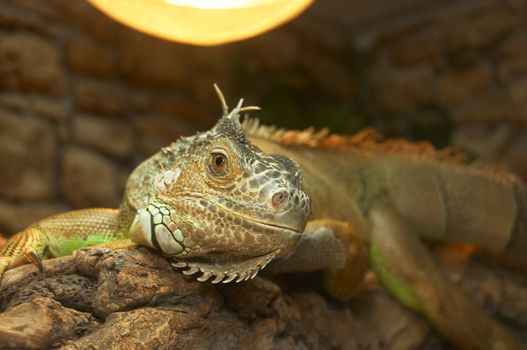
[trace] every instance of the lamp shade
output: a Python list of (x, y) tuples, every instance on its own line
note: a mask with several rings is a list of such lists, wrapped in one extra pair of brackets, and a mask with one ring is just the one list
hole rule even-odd
[(309, 6), (315, 0), (88, 0), (96, 7), (109, 16), (126, 25), (143, 32), (162, 38), (189, 44), (206, 46), (215, 45), (236, 41), (252, 37), (271, 29), (295, 17)]

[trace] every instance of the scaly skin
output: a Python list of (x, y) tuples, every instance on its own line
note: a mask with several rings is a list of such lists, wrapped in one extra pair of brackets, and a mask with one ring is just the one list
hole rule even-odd
[[(411, 144), (401, 140), (381, 140), (378, 134), (368, 130), (354, 136), (329, 135), (325, 132), (276, 130), (272, 127), (259, 126), (257, 120), (248, 120), (244, 125), (248, 139), (266, 152), (281, 154), (297, 162), (303, 170), (304, 189), (313, 201), (312, 220), (336, 220), (352, 224), (358, 236), (366, 241), (370, 249), (370, 262), (382, 282), (401, 303), (425, 316), (436, 329), (454, 344), (463, 349), (517, 349), (516, 345), (501, 327), (486, 317), (471, 301), (455, 288), (441, 272), (418, 238), (471, 243), (495, 253), (506, 254), (511, 261), (527, 267), (527, 189), (518, 178), (502, 169), (488, 165), (476, 163), (469, 165), (464, 163), (463, 155), (452, 150), (437, 151), (427, 144)], [(337, 269), (329, 277), (329, 290), (337, 289), (338, 295), (349, 296), (355, 287)]]
[(177, 268), (185, 267), (185, 274), (201, 272), (200, 281), (212, 279), (213, 283), (245, 280), (253, 277), (272, 260), (292, 253), (304, 230), (311, 207), (309, 199), (301, 189), (301, 171), (295, 163), (285, 157), (263, 153), (247, 141), (238, 118), (239, 112), (252, 107), (241, 108), (241, 102), (229, 115), (226, 110), (224, 115), (212, 130), (190, 137), (183, 138), (162, 150), (137, 167), (129, 179), (120, 210), (110, 209), (83, 210), (57, 215), (39, 222), (11, 238), (0, 251), (0, 272), (28, 262), (39, 263), (40, 258), (71, 254), (72, 250), (87, 246), (128, 238), (139, 244), (158, 250), (173, 261)]
[[(460, 164), (458, 153), (436, 151), (425, 145), (413, 145), (400, 141), (379, 142), (377, 135), (367, 132), (351, 137), (319, 133), (275, 130), (248, 120), (243, 127), (238, 121), (239, 112), (253, 108), (239, 105), (230, 113), (220, 92), (225, 114), (211, 131), (177, 141), (141, 164), (129, 178), (121, 208), (84, 210), (58, 215), (35, 224), (10, 239), (0, 252), (0, 272), (27, 262), (38, 263), (47, 254), (62, 255), (82, 246), (107, 242), (113, 244), (123, 237), (160, 251), (188, 274), (195, 274), (200, 281), (224, 282), (239, 281), (254, 277), (270, 261), (270, 269), (279, 272), (325, 270), (324, 282), (331, 294), (343, 299), (350, 298), (363, 276), (368, 256), (383, 283), (402, 303), (426, 317), (436, 329), (454, 344), (464, 349), (516, 349), (506, 333), (452, 286), (437, 267), (417, 238), (467, 241), (520, 259), (527, 244), (526, 193), (524, 185), (512, 175), (505, 172)], [(307, 193), (314, 203), (311, 221), (306, 225), (311, 207)]]

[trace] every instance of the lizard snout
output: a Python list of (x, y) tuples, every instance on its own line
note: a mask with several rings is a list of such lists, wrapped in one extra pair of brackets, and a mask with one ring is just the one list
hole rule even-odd
[(273, 216), (273, 220), (277, 225), (287, 227), (299, 232), (303, 230), (311, 209), (309, 197), (304, 192), (299, 189), (285, 186), (279, 184), (269, 186), (265, 192), (265, 201), (267, 205), (271, 210)]

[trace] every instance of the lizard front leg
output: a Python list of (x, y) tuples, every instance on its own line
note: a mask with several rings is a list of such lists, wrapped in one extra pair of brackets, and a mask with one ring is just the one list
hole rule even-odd
[(40, 260), (44, 253), (45, 249), (45, 240), (40, 231), (36, 229), (29, 228), (21, 232), (10, 238), (2, 248), (0, 248), (0, 281), (4, 272), (15, 267), (29, 263), (33, 263), (38, 266), (39, 269), (43, 269)]
[(41, 268), (40, 260), (49, 256), (59, 256), (70, 255), (75, 250), (83, 247), (104, 244), (124, 238), (119, 228), (118, 209), (86, 209), (63, 213), (42, 220), (32, 225), (10, 238), (4, 246), (0, 248), (0, 280), (5, 271), (24, 264), (33, 263)]
[(273, 272), (305, 272), (323, 270), (323, 281), (325, 289), (333, 296), (344, 301), (350, 299), (357, 290), (363, 279), (368, 265), (368, 252), (366, 242), (357, 233), (353, 226), (346, 222), (328, 219), (309, 221), (296, 250), (290, 256), (272, 262), (267, 268)]
[(487, 316), (447, 279), (425, 248), (414, 233), (411, 227), (390, 202), (380, 199), (371, 206), (368, 214), (371, 225), (371, 237), (370, 254), (371, 265), (384, 285), (401, 303), (426, 317), (439, 333), (461, 349), (518, 349), (518, 347), (501, 327)]

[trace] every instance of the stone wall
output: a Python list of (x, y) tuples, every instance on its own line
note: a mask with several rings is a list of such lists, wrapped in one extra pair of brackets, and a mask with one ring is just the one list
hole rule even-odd
[(3, 0), (0, 6), (0, 232), (11, 234), (43, 216), (68, 209), (98, 206), (117, 207), (128, 174), (139, 161), (183, 134), (190, 134), (210, 127), (221, 112), (211, 84), (218, 81), (232, 105), (238, 97), (263, 107), (262, 119), (288, 127), (329, 126), (337, 132), (354, 132), (367, 125), (374, 125), (390, 135), (400, 135), (413, 139), (428, 139), (441, 146), (451, 143), (475, 155), (502, 163), (527, 178), (527, 1), (498, 1), (428, 2), (426, 7), (413, 0), (400, 11), (378, 12), (369, 8), (367, 20), (349, 20), (348, 16), (360, 2), (339, 0), (319, 1), (303, 16), (281, 28), (249, 41), (211, 48), (198, 48), (167, 42), (138, 33), (111, 21), (84, 2), (64, 0)]

